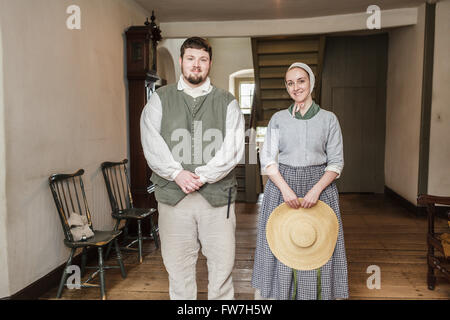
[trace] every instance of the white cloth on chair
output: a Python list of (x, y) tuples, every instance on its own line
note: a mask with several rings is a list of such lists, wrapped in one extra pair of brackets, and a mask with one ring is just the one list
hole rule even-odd
[(74, 241), (80, 241), (84, 239), (87, 239), (95, 235), (89, 226), (87, 218), (88, 217), (82, 216), (74, 212), (69, 216), (68, 223), (71, 229), (70, 230), (74, 239)]

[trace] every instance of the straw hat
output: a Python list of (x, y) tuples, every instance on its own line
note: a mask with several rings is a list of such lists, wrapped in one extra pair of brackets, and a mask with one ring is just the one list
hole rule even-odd
[[(339, 226), (337, 218), (333, 210), (326, 204), (319, 200), (314, 207), (307, 209), (302, 208), (296, 209), (290, 208), (285, 202), (277, 207), (271, 214), (268, 220), (266, 228), (266, 236), (270, 249), (277, 259), (289, 267), (298, 270), (311, 270), (316, 269), (327, 263), (333, 254), (337, 239)], [(304, 199), (299, 198), (300, 202)]]

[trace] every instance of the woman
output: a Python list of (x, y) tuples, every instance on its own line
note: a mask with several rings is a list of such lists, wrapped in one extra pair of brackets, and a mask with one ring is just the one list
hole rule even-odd
[[(313, 100), (311, 94), (314, 87), (315, 77), (310, 67), (302, 63), (294, 63), (289, 68), (285, 76), (285, 82), (288, 93), (294, 102), (288, 109), (277, 112), (272, 116), (267, 129), (265, 141), (260, 154), (262, 173), (268, 175), (269, 179), (266, 185), (258, 223), (258, 233), (252, 282), (252, 286), (256, 289), (255, 298), (292, 299), (294, 291), (297, 299), (348, 299), (347, 265), (342, 225), (339, 208), (338, 190), (333, 180), (339, 177), (344, 165), (342, 135), (337, 117), (331, 112), (321, 109)], [(293, 270), (282, 263), (272, 254), (266, 239), (266, 223), (272, 211), (284, 201), (292, 208), (310, 208), (316, 204), (319, 199), (333, 208), (339, 222), (339, 235), (333, 255), (327, 263), (321, 267), (319, 286), (316, 270), (306, 271), (297, 271), (298, 278), (296, 292), (294, 289)], [(299, 197), (304, 199), (300, 204)]]

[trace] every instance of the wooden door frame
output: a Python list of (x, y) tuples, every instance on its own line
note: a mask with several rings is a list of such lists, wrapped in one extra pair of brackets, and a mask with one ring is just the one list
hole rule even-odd
[(429, 4), (427, 1), (425, 9), (425, 24), (423, 70), (422, 88), (421, 111), (420, 136), (419, 149), (418, 185), (418, 195), (423, 194), (427, 194), (428, 190), (429, 166), (430, 133), (431, 123), (432, 92), (433, 84), (434, 49), (435, 27), (435, 23), (436, 3)]

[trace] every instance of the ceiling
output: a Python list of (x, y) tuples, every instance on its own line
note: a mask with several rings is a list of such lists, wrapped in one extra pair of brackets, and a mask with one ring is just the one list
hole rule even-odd
[(320, 0), (134, 0), (150, 12), (154, 10), (158, 22), (174, 22), (207, 21), (249, 20), (270, 19), (290, 19), (333, 15), (366, 12), (368, 6), (375, 4), (379, 6), (382, 10), (416, 7), (426, 1), (423, 0)]

